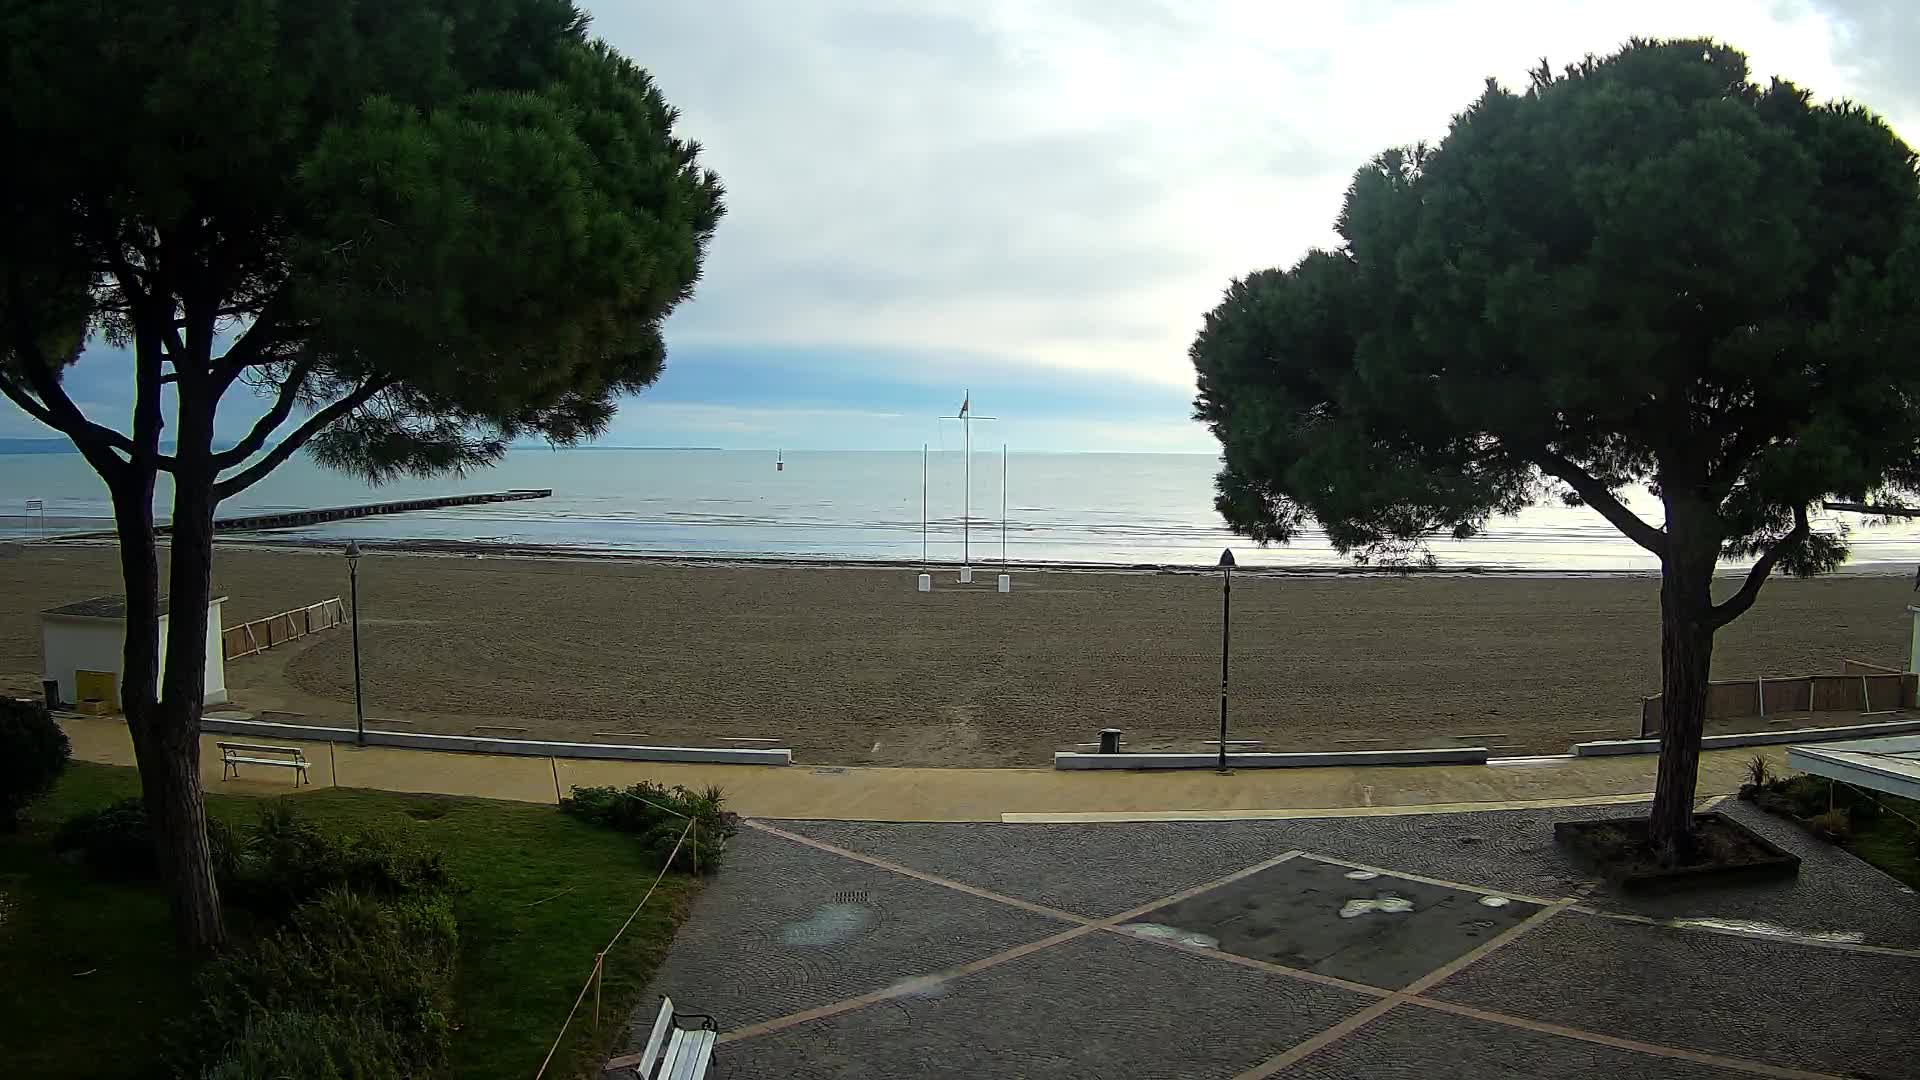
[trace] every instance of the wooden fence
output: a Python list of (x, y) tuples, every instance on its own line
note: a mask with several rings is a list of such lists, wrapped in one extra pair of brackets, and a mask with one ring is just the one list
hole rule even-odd
[[(1920, 686), (1920, 675), (1894, 672), (1876, 665), (1846, 660), (1844, 674), (1772, 677), (1743, 680), (1724, 680), (1709, 683), (1705, 714), (1707, 719), (1751, 717), (1763, 719), (1784, 715), (1829, 712), (1852, 712), (1864, 715), (1887, 713), (1915, 706)], [(1643, 697), (1642, 737), (1657, 735), (1661, 729), (1661, 694)]]
[(339, 626), (345, 619), (343, 601), (336, 597), (299, 609), (295, 609), (224, 629), (222, 633), (222, 648), (224, 659), (230, 660), (259, 653), (275, 646), (323, 630)]

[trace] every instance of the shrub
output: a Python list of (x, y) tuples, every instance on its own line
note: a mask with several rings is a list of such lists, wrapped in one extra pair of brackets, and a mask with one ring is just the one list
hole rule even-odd
[(391, 1063), (401, 1057), (395, 1038), (384, 1027), (358, 1016), (345, 1018), (290, 1011), (271, 1014), (255, 1014), (241, 1031), (201, 1073), (202, 1080), (256, 1080), (266, 1077), (288, 1080), (375, 1080), (393, 1075)]
[(157, 875), (152, 841), (143, 804), (138, 797), (121, 800), (102, 808), (73, 815), (59, 825), (53, 838), (53, 846), (57, 851), (77, 853), (88, 867), (105, 876), (134, 879), (151, 879)]
[[(432, 1072), (446, 1055), (458, 935), (449, 900), (445, 896), (384, 902), (335, 888), (298, 907), (288, 927), (216, 963), (201, 976), (202, 1012), (193, 1029), (204, 1037), (240, 1031), (239, 1040), (210, 1049), (214, 1069), (228, 1069), (240, 1054), (309, 1053), (298, 1047), (275, 1047), (275, 1041), (295, 1032), (263, 1025), (263, 1020), (283, 1014), (306, 1014), (351, 1043), (333, 1048), (353, 1061), (376, 1054), (363, 1072), (338, 1071), (339, 1076), (407, 1076)], [(284, 1074), (327, 1077), (329, 1072)]]
[(17, 829), (21, 811), (51, 788), (65, 770), (71, 754), (69, 741), (42, 703), (0, 695), (0, 832), (11, 832)]
[(722, 809), (725, 794), (716, 786), (697, 792), (678, 786), (670, 788), (644, 781), (622, 789), (606, 786), (573, 788), (570, 796), (559, 803), (563, 812), (598, 825), (638, 835), (642, 847), (658, 860), (666, 861), (686, 829), (689, 818), (698, 826), (672, 859), (672, 869), (710, 873), (718, 867), (729, 840), (737, 833), (736, 818)]
[(441, 853), (413, 842), (390, 830), (371, 830), (334, 835), (297, 816), (290, 804), (276, 801), (263, 807), (259, 821), (248, 833), (244, 853), (234, 859), (229, 878), (229, 893), (237, 904), (268, 913), (285, 913), (328, 889), (343, 888), (379, 899), (434, 895), (450, 891), (452, 882)]
[(1844, 843), (1852, 838), (1852, 828), (1849, 812), (1842, 808), (1835, 808), (1815, 815), (1808, 819), (1807, 826), (1814, 835), (1831, 843)]
[(1750, 784), (1756, 787), (1763, 788), (1774, 782), (1776, 778), (1771, 764), (1763, 755), (1755, 754), (1747, 763), (1746, 769)]
[[(119, 879), (150, 880), (158, 876), (151, 834), (142, 800), (132, 796), (96, 810), (79, 813), (64, 820), (55, 831), (52, 844), (57, 851), (77, 853), (82, 862), (97, 873)], [(225, 886), (249, 839), (216, 818), (207, 821), (210, 856), (217, 879)]]

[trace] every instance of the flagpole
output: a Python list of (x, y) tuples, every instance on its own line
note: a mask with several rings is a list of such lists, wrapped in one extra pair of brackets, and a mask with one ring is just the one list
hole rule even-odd
[(970, 497), (971, 493), (970, 478), (971, 453), (970, 446), (970, 427), (972, 418), (970, 414), (970, 389), (963, 398), (962, 416), (963, 424), (963, 567), (970, 566)]
[(923, 571), (927, 570), (928, 566), (928, 444), (923, 443), (923, 500)]
[(1007, 564), (1007, 510), (1008, 506), (1007, 487), (1007, 444), (1003, 443), (1003, 474), (1002, 481), (1003, 511), (1002, 534), (1002, 562), (1004, 571)]

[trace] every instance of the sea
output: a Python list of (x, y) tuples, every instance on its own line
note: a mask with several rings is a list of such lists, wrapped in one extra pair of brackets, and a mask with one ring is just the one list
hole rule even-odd
[[(456, 549), (469, 544), (658, 557), (995, 565), (1212, 566), (1229, 547), (1240, 565), (1331, 571), (1355, 567), (1313, 530), (1287, 545), (1261, 547), (1226, 530), (1212, 504), (1219, 459), (1209, 454), (985, 453), (937, 452), (835, 452), (541, 447), (514, 449), (495, 467), (460, 476), (400, 480), (377, 488), (299, 456), (221, 508), (221, 517), (520, 488), (551, 488), (550, 498), (378, 516), (307, 527), (223, 534), (225, 540), (332, 545), (356, 542)], [(1566, 573), (1652, 573), (1658, 562), (1589, 510), (1553, 504), (1494, 520), (1482, 535), (1468, 540), (1435, 539), (1430, 547), (1437, 570)], [(111, 529), (105, 489), (77, 454), (0, 456), (0, 538), (14, 541)], [(1851, 572), (1903, 572), (1920, 562), (1920, 524), (1866, 525), (1853, 522)], [(1631, 502), (1657, 523), (1658, 504), (1645, 495)], [(165, 520), (168, 491), (157, 493), (159, 518)]]

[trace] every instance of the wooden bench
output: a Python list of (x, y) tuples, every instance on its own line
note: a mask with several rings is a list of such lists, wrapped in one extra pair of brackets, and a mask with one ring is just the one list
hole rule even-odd
[[(661, 1008), (644, 1049), (637, 1057), (608, 1062), (609, 1067), (631, 1067), (640, 1080), (703, 1080), (710, 1064), (717, 1033), (717, 1023), (713, 1017), (702, 1014), (675, 1014), (671, 998), (663, 998)], [(699, 1027), (690, 1028), (681, 1026), (682, 1020), (699, 1020)]]
[(307, 774), (309, 765), (300, 748), (245, 743), (217, 742), (222, 754), (223, 779), (230, 776), (237, 779), (239, 764), (250, 764), (287, 767), (295, 771), (297, 785), (310, 782)]

